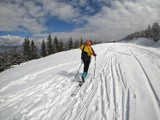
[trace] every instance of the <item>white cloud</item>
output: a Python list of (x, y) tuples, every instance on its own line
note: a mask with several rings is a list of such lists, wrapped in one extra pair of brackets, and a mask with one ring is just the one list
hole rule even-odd
[(42, 6), (38, 5), (33, 1), (28, 1), (24, 3), (24, 7), (27, 9), (25, 10), (29, 12), (28, 13), (30, 16), (35, 18), (44, 17), (44, 14)]
[(149, 0), (145, 0), (142, 2), (138, 1), (138, 2), (127, 1), (123, 2), (117, 1), (112, 2), (112, 6), (111, 7), (103, 6), (100, 12), (92, 16), (83, 16), (79, 19), (84, 20), (88, 21), (85, 25), (70, 32), (60, 33), (52, 33), (52, 35), (60, 36), (64, 36), (61, 38), (68, 38), (73, 35), (73, 38), (78, 38), (82, 37), (85, 39), (89, 39), (105, 41), (119, 40), (123, 38), (130, 33), (146, 29), (149, 25), (156, 21), (160, 20), (160, 16), (159, 15), (160, 9), (157, 7), (160, 6), (160, 2), (157, 1), (159, 0), (154, 0), (155, 3), (153, 3)]
[(78, 16), (78, 12), (77, 14), (72, 7), (73, 6), (61, 4), (59, 7), (59, 10), (58, 8), (54, 10), (54, 12), (50, 14), (52, 14), (59, 17), (61, 19), (66, 21), (71, 20), (73, 20), (71, 19)]
[[(36, 32), (45, 31), (46, 29), (46, 27), (41, 23), (37, 20), (41, 18), (41, 16), (45, 16), (41, 13), (40, 12), (40, 8), (39, 8), (36, 6), (32, 6), (33, 9), (28, 9), (30, 8), (25, 7), (25, 5), (20, 6), (20, 4), (18, 2), (13, 4), (14, 3), (8, 3), (4, 2), (3, 4), (3, 1), (0, 5), (0, 31), (17, 31)], [(32, 15), (35, 14), (35, 16)], [(38, 16), (38, 17), (36, 16), (37, 14)], [(31, 5), (30, 3), (29, 5)]]
[(87, 6), (88, 4), (87, 0), (79, 0), (79, 5), (83, 7)]
[(48, 15), (54, 16), (60, 19), (60, 20), (69, 21), (73, 21), (71, 20), (79, 16), (79, 12), (71, 5), (67, 3), (63, 2), (58, 2), (50, 0), (46, 0), (42, 2), (44, 12), (46, 13), (44, 14), (50, 14)]
[[(6, 0), (5, 2), (1, 2), (0, 7), (0, 31), (28, 31), (36, 35), (47, 36), (39, 33), (43, 32), (41, 31), (46, 31), (48, 28), (44, 25), (48, 17), (55, 17), (62, 21), (78, 23), (83, 23), (84, 21), (88, 21), (81, 27), (69, 32), (60, 32), (62, 33), (56, 32), (51, 34), (64, 38), (69, 38), (71, 35), (78, 38), (82, 36), (87, 39), (98, 39), (107, 41), (120, 39), (133, 32), (141, 30), (146, 29), (148, 25), (160, 20), (160, 1), (158, 0), (92, 0), (94, 4), (101, 6), (101, 9), (94, 15), (90, 16), (88, 13), (96, 12), (94, 6), (91, 6), (88, 0), (73, 0), (65, 2), (60, 1), (56, 0), (45, 0), (41, 1), (37, 0), (32, 1), (30, 0), (25, 1), (19, 0), (13, 0), (14, 4), (11, 0)], [(84, 8), (84, 13), (81, 8)], [(108, 3), (111, 6), (107, 6)]]
[(8, 35), (6, 36), (0, 36), (0, 46), (17, 46), (22, 45), (22, 44), (24, 40), (24, 38), (23, 37), (15, 36)]
[(152, 3), (149, 4), (145, 3), (145, 0), (143, 3), (131, 2), (132, 1), (122, 2), (116, 1), (112, 3), (112, 7), (109, 7), (103, 6), (102, 10), (98, 13), (96, 15), (88, 17), (88, 15), (85, 19), (89, 22), (85, 26), (80, 29), (75, 30), (78, 32), (81, 32), (92, 36), (91, 38), (104, 40), (108, 41), (112, 40), (116, 40), (120, 39), (133, 32), (141, 30), (146, 29), (148, 25), (153, 23), (154, 21), (158, 21), (160, 18), (160, 17), (158, 14), (160, 10), (156, 6), (160, 6), (160, 2), (155, 2), (157, 3), (156, 5)]
[(33, 33), (37, 32), (38, 33), (45, 31), (48, 29), (46, 25), (45, 27), (45, 22), (51, 17), (56, 17), (61, 20), (64, 21), (70, 22), (77, 21), (76, 18), (77, 17), (80, 15), (78, 11), (71, 5), (67, 3), (63, 2), (59, 2), (51, 0), (39, 1), (37, 0), (33, 1), (29, 0), (25, 1), (17, 0), (9, 0), (5, 1), (1, 1), (0, 6), (0, 31), (24, 31)]

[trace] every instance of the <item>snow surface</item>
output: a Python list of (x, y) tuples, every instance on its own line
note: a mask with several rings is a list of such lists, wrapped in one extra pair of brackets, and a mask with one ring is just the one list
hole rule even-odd
[[(34, 60), (20, 65), (0, 73), (0, 120), (160, 120), (160, 50), (156, 48), (145, 47), (127, 43), (110, 43), (106, 44), (102, 44), (93, 46), (97, 54), (96, 63), (93, 56), (89, 71), (86, 81), (79, 90), (77, 86), (78, 82), (77, 82), (83, 70), (83, 65), (81, 68), (77, 78), (74, 81), (73, 79), (81, 63), (80, 58), (81, 51), (78, 49), (67, 51), (55, 54), (38, 60)], [(77, 94), (72, 96), (73, 91), (77, 89)], [(94, 79), (94, 67), (96, 64), (96, 73)]]
[(138, 45), (151, 47), (160, 48), (160, 40), (159, 40), (156, 42), (150, 39), (144, 38), (136, 38), (138, 39), (133, 39), (129, 41), (125, 40), (124, 43), (129, 42), (127, 43), (132, 43)]

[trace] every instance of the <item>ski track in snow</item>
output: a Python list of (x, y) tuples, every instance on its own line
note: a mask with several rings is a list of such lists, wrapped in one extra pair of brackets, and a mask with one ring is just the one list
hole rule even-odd
[[(97, 53), (96, 70), (96, 74), (95, 78), (93, 77), (94, 69), (94, 61), (93, 59), (89, 69), (89, 73), (86, 81), (81, 88), (76, 87), (78, 84), (76, 80), (72, 81), (80, 64), (79, 61), (68, 62), (55, 65), (51, 65), (51, 61), (45, 64), (44, 63), (36, 66), (33, 71), (31, 68), (22, 70), (16, 77), (15, 74), (4, 77), (2, 81), (4, 82), (0, 89), (0, 119), (11, 120), (143, 120), (141, 119), (150, 120), (160, 120), (160, 87), (159, 89), (160, 82), (158, 81), (160, 78), (160, 53), (158, 50), (127, 44), (106, 44), (94, 47)], [(150, 72), (150, 68), (146, 64), (151, 65), (155, 72)], [(73, 96), (72, 95), (73, 91), (77, 89), (77, 93)], [(78, 77), (83, 72), (81, 67)], [(141, 86), (142, 82), (144, 86)]]
[[(144, 64), (140, 62), (140, 61), (132, 51), (133, 50), (130, 50), (132, 55), (133, 55), (139, 65), (143, 76), (147, 87), (153, 101), (155, 109), (156, 109), (158, 119), (160, 119), (160, 113), (159, 115), (160, 111), (160, 100), (154, 88), (148, 75), (147, 74), (147, 73), (144, 68), (143, 65)], [(148, 51), (148, 52), (145, 51), (141, 49), (139, 50), (143, 51), (143, 53), (147, 54), (152, 57), (155, 58), (153, 57), (158, 57), (156, 58), (160, 59), (160, 56), (157, 54), (153, 52)], [(153, 56), (154, 55), (156, 56)]]

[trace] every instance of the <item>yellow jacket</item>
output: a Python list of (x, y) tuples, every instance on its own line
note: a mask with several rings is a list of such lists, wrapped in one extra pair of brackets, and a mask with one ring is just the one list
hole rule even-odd
[[(83, 50), (83, 47), (85, 52), (87, 52), (87, 54), (89, 57), (91, 57), (91, 55), (95, 55), (94, 51), (93, 51), (93, 49), (91, 48), (91, 46), (84, 46), (84, 45), (82, 45), (80, 47), (81, 50)], [(84, 47), (85, 47), (85, 48)]]

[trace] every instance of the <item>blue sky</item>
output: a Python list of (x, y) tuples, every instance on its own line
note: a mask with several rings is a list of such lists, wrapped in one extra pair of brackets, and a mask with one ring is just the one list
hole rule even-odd
[(0, 45), (10, 44), (19, 44), (23, 42), (23, 38), (28, 36), (32, 39), (37, 40), (42, 40), (43, 38), (47, 38), (49, 32), (53, 37), (58, 35), (58, 38), (67, 39), (70, 37), (77, 39), (83, 37), (84, 39), (88, 39), (105, 41), (109, 41), (118, 40), (133, 32), (141, 30), (146, 29), (148, 25), (160, 20), (160, 10), (159, 8), (160, 4), (160, 0), (1, 0), (0, 3)]

